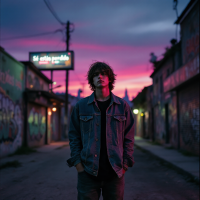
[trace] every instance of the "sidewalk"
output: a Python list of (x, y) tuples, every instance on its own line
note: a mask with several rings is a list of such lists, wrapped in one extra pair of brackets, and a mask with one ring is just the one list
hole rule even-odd
[(135, 136), (135, 146), (147, 151), (160, 159), (169, 163), (174, 167), (179, 170), (194, 178), (195, 181), (199, 182), (199, 157), (197, 156), (186, 156), (174, 149), (167, 149), (166, 147), (159, 145), (154, 145), (149, 142), (141, 137)]
[(7, 156), (0, 158), (0, 166), (8, 162), (11, 162), (15, 160), (21, 163), (25, 163), (31, 159), (32, 160), (34, 160), (35, 157), (37, 157), (38, 153), (48, 153), (57, 149), (59, 149), (69, 145), (69, 141), (59, 141), (57, 142), (53, 142), (47, 145), (44, 145), (40, 147), (35, 148), (37, 152), (36, 153), (32, 153), (27, 155), (26, 154), (20, 155)]

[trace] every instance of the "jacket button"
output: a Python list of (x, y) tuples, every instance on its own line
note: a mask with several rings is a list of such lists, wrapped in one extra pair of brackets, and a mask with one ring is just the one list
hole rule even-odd
[(99, 123), (96, 123), (97, 126), (99, 126)]
[(95, 157), (97, 157), (97, 154), (95, 154)]
[(98, 139), (95, 140), (98, 141)]

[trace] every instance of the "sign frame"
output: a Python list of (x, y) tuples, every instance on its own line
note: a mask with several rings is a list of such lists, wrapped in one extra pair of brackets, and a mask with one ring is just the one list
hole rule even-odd
[[(33, 63), (39, 70), (74, 70), (74, 51), (50, 51), (46, 52), (48, 51), (45, 51), (41, 52), (29, 52), (29, 61)], [(38, 65), (37, 65), (31, 60), (31, 56), (34, 54), (42, 54), (49, 55), (47, 54), (52, 54), (55, 53), (61, 53), (59, 54), (66, 53), (64, 54), (69, 53), (71, 54), (71, 66), (69, 67), (41, 67)]]

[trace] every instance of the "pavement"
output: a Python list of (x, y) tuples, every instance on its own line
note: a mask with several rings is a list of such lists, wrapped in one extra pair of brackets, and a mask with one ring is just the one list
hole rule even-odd
[[(1, 157), (0, 160), (0, 166), (5, 164), (5, 163), (14, 161), (15, 160), (21, 163), (26, 163), (29, 159), (30, 161), (30, 157), (33, 161), (35, 156), (36, 158), (37, 156), (37, 154), (31, 153), (30, 156), (24, 155), (16, 155)], [(69, 141), (56, 141), (58, 142), (53, 142), (47, 145), (44, 145), (40, 147), (35, 148), (37, 152), (47, 153), (53, 151), (57, 149), (60, 149), (64, 147), (69, 145)]]
[(165, 147), (165, 146), (160, 145), (156, 145), (151, 142), (150, 141), (137, 136), (135, 136), (135, 146), (148, 152), (160, 159), (168, 163), (175, 168), (181, 172), (186, 174), (193, 178), (193, 179), (199, 183), (199, 156), (186, 156), (181, 153), (175, 149)]
[[(146, 151), (160, 159), (168, 163), (181, 172), (186, 174), (193, 178), (193, 179), (199, 183), (199, 156), (186, 156), (179, 152), (175, 149), (167, 148), (164, 146), (160, 145), (156, 145), (149, 141), (140, 137), (136, 136), (135, 137), (135, 146)], [(60, 141), (58, 142), (54, 142), (48, 145), (45, 145), (37, 148), (37, 152), (44, 152), (42, 153), (53, 151), (53, 150), (62, 148), (69, 145), (69, 141)], [(30, 159), (30, 157), (26, 155), (16, 155), (9, 157), (9, 156), (1, 158), (0, 159), (0, 165), (2, 165), (7, 162), (12, 162), (10, 161), (16, 160), (20, 162), (27, 162), (24, 160)], [(34, 159), (34, 154), (31, 154), (32, 159)]]

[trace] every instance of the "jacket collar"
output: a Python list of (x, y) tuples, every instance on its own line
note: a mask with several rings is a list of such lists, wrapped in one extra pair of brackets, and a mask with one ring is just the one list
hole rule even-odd
[[(116, 104), (121, 104), (116, 96), (111, 92), (111, 105), (114, 101)], [(95, 97), (95, 93), (93, 92), (89, 97), (88, 103), (86, 104), (92, 104), (90, 103), (96, 102)]]

